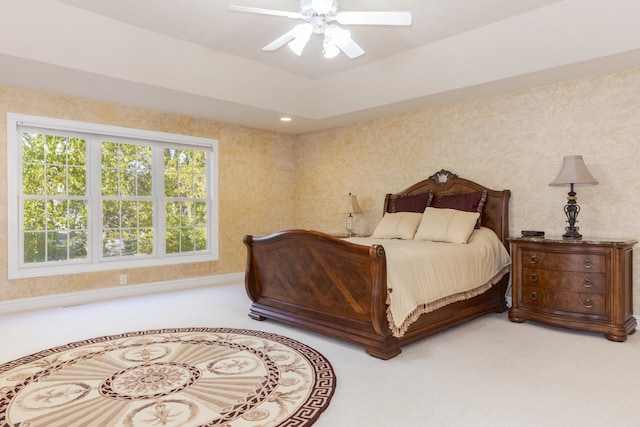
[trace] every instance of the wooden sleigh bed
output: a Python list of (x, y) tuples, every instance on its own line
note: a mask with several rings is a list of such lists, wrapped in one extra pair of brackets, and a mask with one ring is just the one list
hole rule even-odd
[[(497, 283), (481, 294), (468, 299), (452, 303), (420, 316), (401, 337), (393, 336), (387, 316), (387, 262), (383, 243), (366, 246), (352, 243), (317, 231), (289, 230), (262, 237), (244, 236), (244, 242), (248, 251), (245, 279), (246, 291), (252, 302), (249, 316), (257, 320), (273, 319), (363, 346), (370, 355), (383, 359), (389, 359), (399, 354), (402, 346), (489, 312), (504, 312), (507, 308), (505, 298), (509, 274), (505, 274)], [(486, 197), (481, 218), (482, 226), (494, 231), (508, 251), (508, 207), (510, 196), (510, 190), (491, 190), (477, 183), (458, 177), (450, 172), (443, 170), (399, 193), (385, 195), (384, 212), (393, 212), (392, 201), (400, 197), (421, 194), (429, 191), (433, 193), (433, 207), (438, 207), (438, 196), (454, 193), (470, 193), (486, 190)]]

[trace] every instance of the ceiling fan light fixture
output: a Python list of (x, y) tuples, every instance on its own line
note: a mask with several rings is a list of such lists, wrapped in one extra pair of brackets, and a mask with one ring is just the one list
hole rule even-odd
[(336, 45), (336, 44), (326, 37), (325, 37), (323, 41), (323, 50), (324, 58), (329, 59), (336, 57), (340, 52), (340, 50)]
[(335, 25), (329, 25), (328, 30), (329, 34), (332, 41), (336, 45), (341, 48), (347, 45), (351, 39), (351, 32), (348, 30), (339, 27)]
[(313, 29), (312, 25), (307, 23), (303, 24), (300, 24), (294, 27), (293, 33), (294, 39), (288, 43), (289, 48), (297, 55), (300, 56), (304, 48), (307, 44), (310, 39)]
[(309, 40), (304, 40), (300, 38), (298, 38), (288, 43), (288, 46), (296, 55), (301, 56), (302, 52), (308, 41)]

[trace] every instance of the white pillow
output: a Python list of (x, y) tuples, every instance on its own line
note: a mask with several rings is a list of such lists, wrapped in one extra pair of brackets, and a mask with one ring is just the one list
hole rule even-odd
[(394, 238), (403, 239), (413, 239), (414, 235), (422, 217), (422, 213), (410, 212), (398, 212), (396, 213), (386, 213), (378, 224), (371, 237), (376, 238), (390, 239)]
[(427, 207), (423, 215), (414, 239), (421, 240), (456, 243), (466, 243), (474, 229), (476, 223), (479, 216), (479, 212), (469, 212), (452, 209)]

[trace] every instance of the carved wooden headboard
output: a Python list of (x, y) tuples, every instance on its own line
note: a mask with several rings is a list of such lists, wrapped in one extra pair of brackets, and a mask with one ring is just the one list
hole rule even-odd
[(510, 196), (510, 190), (493, 190), (472, 181), (459, 177), (451, 172), (443, 169), (424, 180), (419, 182), (400, 192), (396, 193), (390, 193), (385, 196), (384, 208), (384, 212), (391, 212), (391, 201), (393, 197), (397, 197), (420, 194), (430, 191), (433, 193), (432, 207), (438, 207), (438, 202), (439, 196), (454, 193), (467, 193), (487, 190), (487, 196), (482, 213), (482, 225), (491, 229), (495, 232), (509, 251), (509, 245), (507, 239), (509, 236), (509, 229), (508, 212)]

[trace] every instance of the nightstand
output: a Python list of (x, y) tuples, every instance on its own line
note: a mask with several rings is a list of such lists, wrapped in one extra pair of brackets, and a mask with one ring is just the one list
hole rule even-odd
[(512, 307), (509, 311), (509, 320), (518, 323), (529, 320), (556, 326), (603, 333), (608, 340), (624, 342), (629, 334), (635, 333), (637, 321), (633, 316), (632, 281), (632, 249), (637, 240), (608, 239), (584, 239), (579, 240), (556, 238), (518, 237), (510, 238), (512, 262)]

